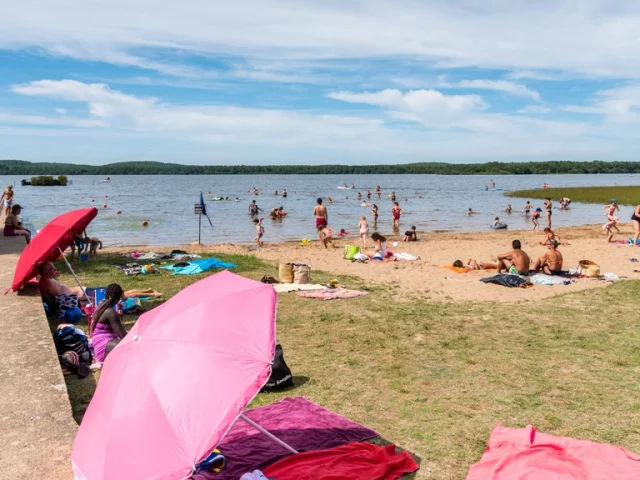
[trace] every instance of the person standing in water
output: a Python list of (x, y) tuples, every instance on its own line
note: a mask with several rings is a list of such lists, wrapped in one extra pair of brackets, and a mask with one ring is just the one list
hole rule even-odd
[(288, 196), (286, 189), (283, 189), (282, 193), (282, 197), (285, 198), (287, 198), (287, 194)]
[(523, 211), (525, 214), (525, 216), (529, 216), (532, 206), (530, 202), (531, 201), (527, 201), (523, 209)]
[(260, 211), (262, 211), (258, 206), (256, 202), (256, 200), (252, 200), (252, 202), (250, 203), (248, 211), (249, 211), (249, 215), (253, 216), (257, 215)]
[(395, 202), (396, 200), (396, 196), (395, 191), (392, 191), (392, 192), (389, 197), (391, 200), (391, 201)]
[(361, 192), (358, 192), (357, 195), (357, 199), (358, 201), (362, 200), (362, 197)]
[(400, 207), (398, 202), (394, 202), (394, 205), (392, 209), (393, 225), (394, 232), (395, 231), (399, 231), (399, 227), (401, 214), (405, 213), (404, 212), (402, 208)]
[(490, 181), (491, 189), (494, 190), (495, 190), (496, 184), (494, 180), (492, 178)]
[(375, 191), (379, 200), (381, 197), (381, 188), (378, 184), (375, 189)]
[(321, 232), (323, 228), (328, 226), (328, 214), (327, 209), (322, 203), (322, 198), (317, 198), (317, 204), (314, 209), (314, 213), (316, 220), (316, 230), (318, 231), (318, 235), (321, 242), (325, 242)]
[(374, 228), (377, 228), (378, 216), (378, 206), (375, 204), (373, 204), (372, 209), (373, 220)]
[(553, 205), (550, 198), (546, 198), (544, 202), (546, 220), (548, 229), (549, 228), (553, 227), (552, 226), (551, 218)]
[(371, 199), (371, 195), (372, 195), (370, 190), (368, 190), (367, 193), (367, 199), (369, 200)]

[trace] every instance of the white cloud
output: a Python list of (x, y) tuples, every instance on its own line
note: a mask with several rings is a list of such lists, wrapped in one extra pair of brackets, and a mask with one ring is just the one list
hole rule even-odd
[[(637, 54), (637, 32), (640, 21), (640, 4), (631, 0), (608, 2), (601, 0), (556, 0), (497, 2), (484, 3), (436, 1), (403, 3), (402, 8), (390, 0), (355, 0), (351, 2), (298, 2), (294, 5), (284, 0), (228, 2), (213, 2), (206, 0), (187, 0), (165, 3), (161, 9), (153, 0), (114, 0), (107, 2), (79, 2), (71, 0), (24, 0), (17, 2), (2, 1), (0, 49), (41, 48), (54, 54), (150, 69), (181, 76), (201, 75), (202, 70), (185, 64), (180, 54), (239, 56), (277, 60), (288, 59), (341, 59), (395, 57), (421, 59), (447, 68), (460, 66), (527, 71), (554, 71), (610, 77), (640, 77), (640, 58)], [(155, 54), (161, 50), (174, 51), (174, 56)], [(170, 58), (170, 64), (156, 58)]]
[(63, 108), (55, 108), (54, 110), (61, 115), (67, 115), (67, 110)]
[(518, 110), (517, 113), (526, 114), (544, 114), (552, 112), (551, 108), (540, 105), (528, 105), (523, 108)]
[(619, 87), (600, 91), (595, 94), (586, 105), (570, 105), (560, 108), (566, 112), (603, 115), (608, 121), (628, 123), (640, 122), (640, 85), (635, 83)]
[(504, 80), (484, 80), (478, 79), (476, 80), (464, 80), (451, 84), (447, 84), (451, 88), (457, 88), (483, 90), (489, 90), (503, 92), (516, 96), (530, 97), (534, 100), (541, 101), (540, 94), (536, 91), (531, 90), (524, 85)]

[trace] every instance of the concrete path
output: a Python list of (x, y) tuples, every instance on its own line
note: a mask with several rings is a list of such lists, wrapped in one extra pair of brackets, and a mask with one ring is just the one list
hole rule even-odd
[(24, 239), (20, 237), (4, 237), (0, 232), (0, 318), (0, 480), (34, 479), (59, 480), (73, 479), (69, 458), (77, 426), (73, 420), (71, 408), (65, 384), (40, 298), (34, 288), (26, 295), (2, 294), (11, 285), (16, 263), (24, 246)]

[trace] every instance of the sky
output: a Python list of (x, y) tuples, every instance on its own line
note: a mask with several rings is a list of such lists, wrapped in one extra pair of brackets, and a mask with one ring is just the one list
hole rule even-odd
[(0, 158), (95, 164), (123, 161), (148, 160), (192, 164), (385, 164), (430, 161), (468, 163), (490, 161), (599, 160), (638, 160), (640, 116), (640, 2), (581, 0), (451, 0), (393, 1), (371, 0), (280, 1), (262, 0), (185, 0), (159, 3), (155, 0), (0, 0)]

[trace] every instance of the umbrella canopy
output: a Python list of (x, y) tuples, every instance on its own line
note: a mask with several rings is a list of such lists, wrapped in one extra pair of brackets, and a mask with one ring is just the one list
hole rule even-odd
[(196, 282), (162, 305), (142, 315), (128, 334), (109, 355), (104, 365), (95, 394), (87, 410), (76, 437), (71, 458), (77, 480), (184, 479), (191, 474), (195, 465), (210, 453), (269, 378), (275, 350), (275, 312), (277, 299), (274, 287), (225, 271)]
[(98, 211), (95, 207), (67, 212), (57, 217), (44, 226), (22, 252), (17, 264), (11, 288), (15, 291), (37, 275), (37, 266), (41, 263), (56, 260), (60, 255), (59, 247), (63, 251), (75, 241), (77, 235), (81, 235), (88, 225), (96, 216)]

